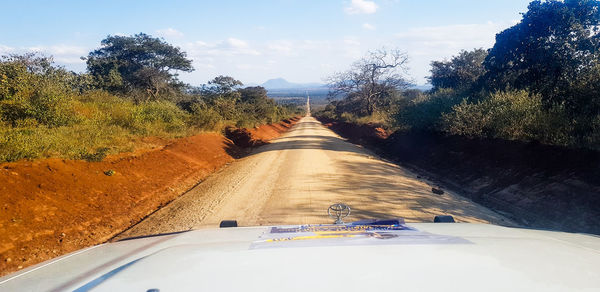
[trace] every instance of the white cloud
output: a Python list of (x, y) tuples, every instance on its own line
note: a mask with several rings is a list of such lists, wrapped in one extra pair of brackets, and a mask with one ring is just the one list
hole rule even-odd
[(370, 30), (375, 30), (376, 28), (375, 26), (369, 23), (365, 23), (361, 26), (365, 29)]
[(267, 78), (282, 77), (295, 82), (316, 82), (336, 71), (345, 70), (352, 62), (365, 53), (369, 42), (363, 42), (358, 37), (347, 36), (343, 38), (323, 40), (274, 39), (262, 42), (253, 42), (231, 38), (218, 41), (201, 41), (180, 45), (192, 60), (196, 70), (191, 73), (179, 74), (182, 81), (197, 85), (211, 79), (218, 75), (228, 75), (239, 79), (246, 83), (263, 83)]
[(229, 46), (233, 48), (247, 48), (248, 46), (247, 42), (244, 41), (239, 39), (233, 38), (229, 38), (223, 42), (226, 46)]
[(400, 33), (395, 36), (404, 42), (418, 42), (423, 46), (440, 48), (444, 47), (448, 49), (462, 48), (466, 46), (486, 47), (491, 46), (494, 42), (495, 34), (501, 30), (504, 26), (498, 23), (488, 22), (484, 24), (465, 24), (442, 26), (420, 27), (412, 28)]
[(193, 64), (195, 69), (215, 69), (216, 67), (212, 64), (206, 63), (194, 62)]
[(54, 61), (62, 65), (75, 64), (83, 64), (84, 62), (81, 58), (82, 56), (86, 56), (90, 49), (85, 47), (79, 46), (73, 46), (69, 45), (59, 44), (60, 45), (44, 46), (16, 47), (11, 47), (0, 45), (0, 54), (14, 54), (35, 53), (39, 53), (53, 57)]
[(272, 52), (284, 55), (291, 55), (293, 46), (294, 46), (292, 42), (287, 40), (281, 40), (277, 41), (273, 41), (268, 43), (267, 45), (267, 49)]
[(87, 54), (89, 50), (87, 48), (79, 46), (59, 45), (55, 45), (53, 46), (45, 47), (41, 47), (48, 52), (53, 55), (63, 56), (70, 55), (77, 55), (82, 56)]
[(351, 1), (350, 5), (345, 7), (344, 10), (347, 14), (353, 15), (354, 14), (371, 14), (375, 13), (378, 7), (378, 6), (375, 2), (371, 1), (363, 0), (351, 0)]
[(261, 54), (260, 52), (253, 48), (244, 40), (233, 38), (228, 38), (224, 40), (213, 42), (208, 42), (198, 41), (185, 44), (181, 46), (184, 51), (186, 51), (191, 58), (196, 59), (209, 56), (227, 56), (252, 55), (256, 56)]
[(239, 64), (235, 66), (237, 67), (236, 68), (240, 69), (241, 70), (249, 70), (254, 68), (254, 66), (250, 64)]
[(340, 46), (340, 50), (341, 48), (343, 52), (342, 52), (345, 57), (349, 59), (353, 59), (354, 60), (360, 58), (364, 52), (363, 52), (360, 41), (357, 38), (353, 37), (347, 37), (342, 40), (343, 45)]
[(425, 82), (425, 76), (429, 76), (430, 62), (436, 60), (441, 60), (449, 58), (462, 50), (471, 50), (475, 48), (490, 48), (495, 43), (495, 34), (512, 25), (511, 22), (502, 23), (492, 22), (477, 24), (461, 24), (442, 26), (414, 27), (398, 33), (395, 36), (400, 48), (408, 52), (411, 59), (410, 67), (411, 73), (419, 84)]
[(15, 50), (15, 48), (3, 45), (0, 44), (0, 55), (10, 54), (14, 52)]
[(344, 45), (345, 44), (351, 46), (360, 46), (360, 42), (359, 40), (353, 37), (348, 37), (343, 40)]
[[(260, 42), (232, 37), (216, 40), (185, 41), (182, 39), (170, 41), (181, 48), (193, 62), (193, 66), (196, 70), (190, 73), (180, 73), (181, 80), (197, 86), (219, 75), (228, 75), (239, 79), (246, 83), (261, 83), (272, 77), (282, 77), (295, 82), (314, 82), (337, 71), (344, 70), (357, 58), (364, 54), (370, 43), (354, 36), (324, 40), (290, 39), (274, 39)], [(0, 53), (12, 53), (41, 52), (48, 55), (52, 55), (58, 64), (63, 65), (70, 70), (85, 71), (85, 62), (79, 59), (95, 47), (84, 47), (61, 44), (45, 44), (37, 46), (12, 47), (0, 45)]]
[[(476, 24), (458, 24), (443, 26), (425, 26), (400, 29), (396, 34), (374, 39), (374, 34), (338, 37), (326, 40), (286, 39), (274, 39), (259, 41), (232, 37), (215, 40), (186, 41), (185, 38), (171, 41), (174, 45), (181, 47), (193, 61), (195, 71), (191, 73), (181, 73), (180, 78), (184, 81), (196, 85), (203, 83), (219, 75), (229, 75), (246, 82), (260, 83), (271, 77), (282, 77), (295, 82), (314, 82), (337, 71), (346, 70), (351, 64), (370, 50), (384, 46), (395, 47), (407, 52), (410, 58), (410, 74), (418, 84), (425, 83), (425, 77), (429, 75), (430, 61), (447, 59), (464, 49), (469, 50), (480, 47), (487, 48), (493, 46), (495, 34), (512, 25), (511, 21), (504, 22), (487, 22)], [(21, 53), (36, 51), (54, 56), (57, 63), (79, 71), (85, 70), (85, 63), (79, 58), (95, 48), (90, 48), (60, 44), (42, 46), (12, 47), (0, 44), (0, 54)], [(364, 21), (357, 23), (367, 30), (371, 24)]]
[(167, 29), (162, 29), (156, 30), (156, 33), (160, 36), (168, 38), (180, 38), (184, 36), (185, 35), (181, 32), (173, 28), (165, 28)]

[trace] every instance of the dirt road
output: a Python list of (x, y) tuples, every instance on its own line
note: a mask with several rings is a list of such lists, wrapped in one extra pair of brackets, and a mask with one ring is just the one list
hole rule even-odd
[(383, 161), (367, 150), (344, 140), (310, 116), (304, 118), (288, 132), (270, 144), (258, 148), (250, 155), (231, 164), (168, 205), (117, 237), (121, 238), (217, 226), (223, 219), (236, 219), (241, 226), (284, 224), (329, 223), (333, 222), (326, 214), (327, 207), (334, 202), (343, 202), (352, 207), (352, 214), (346, 221), (375, 218), (390, 218), (401, 217), (410, 222), (430, 222), (436, 214), (452, 214), (459, 222), (488, 222), (504, 224), (513, 224), (509, 220), (490, 210), (458, 195), (446, 192), (442, 196), (432, 193), (430, 184), (419, 179), (411, 172), (394, 164)]

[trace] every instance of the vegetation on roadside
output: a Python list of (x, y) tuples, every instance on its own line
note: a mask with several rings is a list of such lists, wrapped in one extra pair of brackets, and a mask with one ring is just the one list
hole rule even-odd
[(153, 136), (168, 138), (187, 136), (203, 131), (220, 131), (226, 126), (252, 127), (260, 124), (276, 122), (299, 113), (294, 105), (280, 105), (266, 96), (266, 91), (261, 87), (242, 88), (243, 84), (231, 77), (219, 76), (203, 86), (193, 87), (178, 81), (176, 71), (193, 71), (190, 61), (183, 52), (160, 39), (144, 34), (131, 36), (110, 36), (102, 42), (102, 47), (87, 56), (88, 73), (73, 73), (53, 64), (52, 58), (33, 54), (2, 56), (0, 60), (0, 162), (45, 157), (58, 157), (96, 161), (102, 160), (107, 154), (132, 150), (140, 137)]
[[(496, 35), (496, 42), (490, 50), (478, 49), (462, 52), (448, 60), (432, 62), (430, 82), (434, 88), (427, 92), (406, 89), (407, 79), (397, 72), (398, 67), (385, 62), (380, 66), (382, 59), (371, 54), (361, 60), (346, 73), (335, 75), (331, 87), (331, 103), (322, 111), (316, 115), (358, 123), (374, 122), (395, 130), (414, 131), (428, 131), (479, 138), (495, 138), (539, 143), (577, 148), (600, 149), (600, 1), (593, 0), (531, 1), (520, 22)], [(355, 87), (337, 99), (341, 83), (335, 81), (336, 76), (344, 76), (343, 80)], [(368, 103), (378, 105), (373, 111), (369, 109)], [(379, 70), (371, 75), (365, 68)], [(372, 94), (373, 88), (380, 89)], [(370, 76), (382, 76), (374, 79)]]

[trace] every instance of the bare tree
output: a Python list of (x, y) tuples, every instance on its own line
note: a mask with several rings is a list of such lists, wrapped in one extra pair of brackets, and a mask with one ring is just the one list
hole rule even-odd
[(370, 51), (366, 56), (352, 64), (351, 68), (344, 72), (338, 72), (328, 78), (327, 82), (330, 90), (328, 96), (330, 100), (340, 97), (340, 96), (350, 101), (355, 101), (360, 104), (364, 105), (366, 115), (372, 115), (391, 93), (397, 90), (403, 90), (410, 84), (404, 76), (407, 71), (407, 66), (408, 58), (407, 54), (397, 49), (387, 50), (383, 48), (374, 51)]

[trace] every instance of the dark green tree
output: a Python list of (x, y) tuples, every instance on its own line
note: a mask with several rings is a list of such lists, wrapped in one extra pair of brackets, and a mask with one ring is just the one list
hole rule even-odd
[(483, 63), (487, 71), (485, 78), (486, 85), (492, 89), (503, 89), (510, 87), (521, 89), (528, 89), (533, 93), (541, 94), (546, 104), (564, 104), (569, 109), (576, 112), (586, 106), (585, 102), (581, 102), (573, 91), (573, 82), (585, 76), (589, 76), (600, 61), (599, 47), (600, 41), (600, 1), (592, 0), (568, 0), (562, 1), (551, 0), (547, 1), (534, 1), (530, 3), (520, 22), (496, 35), (496, 42)]
[(212, 107), (223, 117), (227, 120), (233, 120), (238, 118), (239, 113), (236, 107), (240, 99), (240, 93), (237, 89), (244, 84), (240, 81), (232, 77), (220, 75), (211, 80), (206, 84), (201, 86), (200, 92), (206, 104)]
[(208, 82), (209, 86), (210, 86), (212, 91), (216, 94), (222, 95), (226, 95), (231, 93), (237, 88), (235, 87), (243, 86), (242, 82), (232, 77), (220, 75), (216, 77), (212, 80)]
[(481, 48), (470, 51), (461, 51), (457, 56), (453, 56), (449, 61), (433, 61), (431, 64), (431, 76), (428, 78), (433, 87), (434, 91), (439, 90), (441, 88), (452, 88), (458, 90), (469, 90), (485, 72), (485, 68), (483, 67), (483, 63), (487, 55), (487, 50)]
[(235, 101), (239, 100), (241, 94), (236, 90), (244, 84), (242, 82), (232, 77), (220, 75), (212, 79), (208, 83), (201, 86), (199, 91), (201, 95), (205, 97), (209, 102), (213, 101), (217, 99), (229, 99)]
[(186, 57), (186, 53), (162, 40), (143, 33), (131, 36), (109, 36), (101, 42), (101, 48), (91, 52), (86, 59), (88, 71), (94, 76), (101, 87), (114, 92), (118, 92), (127, 94), (136, 91), (144, 92), (147, 98), (156, 99), (162, 93), (175, 88), (180, 89), (182, 84), (177, 79), (177, 71), (189, 72), (193, 71), (191, 60)]
[(268, 99), (266, 89), (260, 86), (257, 86), (253, 87), (248, 87), (240, 89), (239, 90), (241, 96), (240, 97), (242, 102), (253, 103), (257, 103)]

